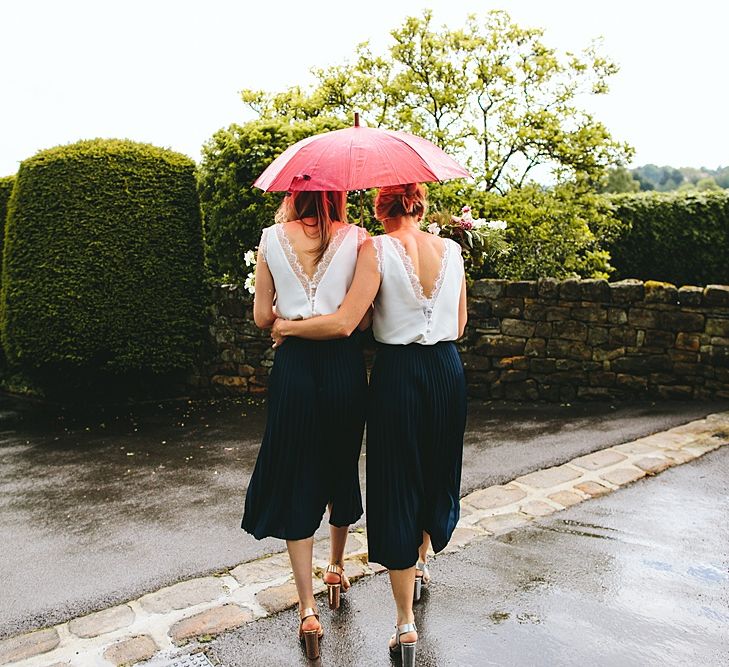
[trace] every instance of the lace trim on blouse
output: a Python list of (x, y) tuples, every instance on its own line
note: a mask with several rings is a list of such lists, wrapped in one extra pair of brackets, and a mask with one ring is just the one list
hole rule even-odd
[(429, 326), (431, 320), (434, 306), (444, 281), (448, 261), (448, 257), (450, 253), (448, 240), (443, 239), (444, 246), (441, 258), (439, 272), (436, 278), (431, 295), (426, 297), (421, 283), (416, 272), (411, 258), (402, 242), (397, 238), (393, 236), (388, 236), (393, 242), (402, 262), (411, 284), (414, 293), (417, 299), (421, 302)]
[(366, 229), (362, 227), (357, 226), (357, 251), (358, 253), (363, 244), (370, 236)]
[(267, 248), (268, 240), (267, 235), (270, 228), (267, 227), (262, 230), (261, 236), (258, 247), (258, 258), (262, 260), (267, 263)]
[(285, 231), (282, 223), (275, 224), (278, 240), (291, 267), (307, 294), (309, 301), (313, 304), (317, 287), (325, 274), (332, 260), (347, 234), (351, 226), (344, 226), (338, 229), (333, 235), (322, 258), (317, 265), (314, 275), (310, 278), (304, 269)]
[(393, 239), (397, 251), (400, 256), (416, 297), (418, 300), (432, 305), (435, 301), (442, 286), (446, 270), (449, 251), (446, 240), (444, 240), (444, 249), (441, 258), (439, 272), (436, 278), (431, 295), (426, 297), (421, 283), (415, 270), (412, 260), (401, 240), (393, 236), (387, 238)]
[(383, 260), (382, 237), (380, 236), (376, 236), (372, 238), (373, 247), (375, 251), (378, 269), (379, 274), (382, 275), (383, 271)]

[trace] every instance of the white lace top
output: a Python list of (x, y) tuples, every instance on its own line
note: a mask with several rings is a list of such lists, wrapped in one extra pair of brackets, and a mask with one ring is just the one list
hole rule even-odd
[(330, 314), (336, 312), (344, 299), (353, 279), (359, 249), (368, 235), (362, 227), (347, 225), (335, 231), (324, 254), (311, 278), (305, 273), (281, 222), (263, 229), (258, 252), (268, 266), (273, 278), (276, 292), (276, 311), (285, 319), (305, 319), (318, 315)]
[(376, 340), (388, 344), (405, 344), (414, 343), (429, 345), (446, 340), (456, 340), (459, 335), (458, 325), (459, 305), (464, 269), (460, 246), (453, 240), (443, 238), (444, 246), (439, 274), (430, 297), (426, 298), (410, 257), (401, 241), (393, 236), (384, 235), (373, 238), (381, 277), (381, 286), (374, 303), (373, 332)]

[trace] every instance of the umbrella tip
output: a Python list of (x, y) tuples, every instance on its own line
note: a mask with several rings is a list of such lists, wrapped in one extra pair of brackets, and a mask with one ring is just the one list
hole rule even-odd
[(354, 115), (354, 127), (359, 127), (360, 125), (360, 116), (359, 112), (355, 112)]

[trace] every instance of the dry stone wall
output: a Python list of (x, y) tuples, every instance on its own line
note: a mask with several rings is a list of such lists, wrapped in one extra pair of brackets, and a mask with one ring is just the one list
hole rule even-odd
[[(688, 399), (729, 398), (729, 286), (681, 287), (659, 282), (543, 279), (536, 281), (477, 280), (469, 290), (469, 322), (465, 336), (459, 343), (471, 395), (478, 398), (559, 401), (645, 397)], [(245, 291), (222, 286), (213, 288), (207, 356), (189, 380), (193, 387), (202, 391), (264, 395), (273, 358), (269, 337), (255, 327), (252, 318), (252, 299)]]

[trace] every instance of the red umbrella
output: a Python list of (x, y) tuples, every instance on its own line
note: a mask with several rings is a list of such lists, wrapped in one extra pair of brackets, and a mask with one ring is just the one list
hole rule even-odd
[(289, 147), (271, 163), (253, 185), (265, 191), (350, 191), (408, 183), (441, 181), (456, 178), (467, 178), (471, 175), (441, 149), (429, 141), (406, 132), (386, 130), (359, 126), (356, 118), (355, 126), (308, 137)]

